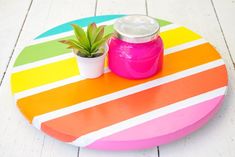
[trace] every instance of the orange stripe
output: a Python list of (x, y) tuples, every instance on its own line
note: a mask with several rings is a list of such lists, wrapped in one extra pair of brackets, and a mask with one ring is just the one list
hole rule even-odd
[(111, 125), (145, 113), (168, 105), (191, 97), (197, 95), (225, 86), (227, 83), (227, 77), (215, 77), (218, 76), (226, 76), (226, 69), (224, 65), (193, 75), (168, 83), (137, 93), (124, 97), (105, 103), (101, 104), (97, 106), (73, 113), (65, 116), (42, 123), (42, 130), (48, 134), (54, 137), (63, 141), (72, 141), (81, 136), (88, 133)]
[(45, 113), (59, 109), (76, 104), (80, 102), (84, 101), (111, 93), (136, 85), (152, 80), (172, 74), (180, 71), (200, 65), (217, 59), (221, 58), (219, 55), (210, 44), (205, 44), (198, 46), (171, 54), (164, 57), (164, 67), (161, 72), (154, 76), (150, 78), (142, 80), (129, 80), (120, 77), (112, 73), (107, 73), (101, 77), (96, 79), (88, 79), (73, 83), (47, 91), (18, 100), (17, 103), (21, 111), (25, 116), (31, 122), (34, 116), (40, 115)]

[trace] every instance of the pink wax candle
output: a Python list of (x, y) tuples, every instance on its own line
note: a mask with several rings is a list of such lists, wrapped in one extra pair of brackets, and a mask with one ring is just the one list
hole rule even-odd
[(110, 70), (118, 75), (131, 79), (137, 79), (146, 78), (151, 76), (155, 74), (161, 70), (163, 62), (163, 43), (161, 38), (159, 35), (160, 27), (156, 19), (143, 15), (129, 15), (131, 16), (126, 16), (117, 20), (114, 25), (115, 35), (110, 41), (109, 44), (108, 63)]

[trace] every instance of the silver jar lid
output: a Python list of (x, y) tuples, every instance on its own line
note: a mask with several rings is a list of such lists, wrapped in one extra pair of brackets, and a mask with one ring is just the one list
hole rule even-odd
[(142, 43), (147, 42), (152, 40), (159, 34), (160, 30), (160, 26), (156, 19), (153, 18), (145, 15), (127, 15), (129, 16), (125, 16), (117, 20), (116, 21), (114, 24), (114, 29), (117, 37), (122, 40), (127, 42), (134, 43)]

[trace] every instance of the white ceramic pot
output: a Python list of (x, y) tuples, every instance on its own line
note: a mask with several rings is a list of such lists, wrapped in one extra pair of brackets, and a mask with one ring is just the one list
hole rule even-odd
[(80, 57), (82, 56), (77, 56), (79, 69), (80, 73), (80, 75), (85, 77), (88, 78), (96, 78), (100, 76), (104, 73), (104, 64), (105, 60), (108, 50), (108, 46), (106, 43), (104, 47), (105, 51), (102, 56), (92, 58)]

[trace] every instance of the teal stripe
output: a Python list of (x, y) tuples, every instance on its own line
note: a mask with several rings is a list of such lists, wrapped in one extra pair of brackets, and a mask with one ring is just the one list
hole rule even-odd
[(77, 20), (71, 21), (67, 23), (60, 25), (51, 29), (44, 33), (43, 33), (35, 38), (36, 39), (38, 39), (61, 33), (67, 32), (72, 30), (71, 24), (77, 24), (82, 27), (84, 27), (93, 22), (98, 23), (99, 23), (114, 19), (124, 16), (125, 15), (104, 15), (102, 16), (96, 16), (85, 18), (84, 18)]

